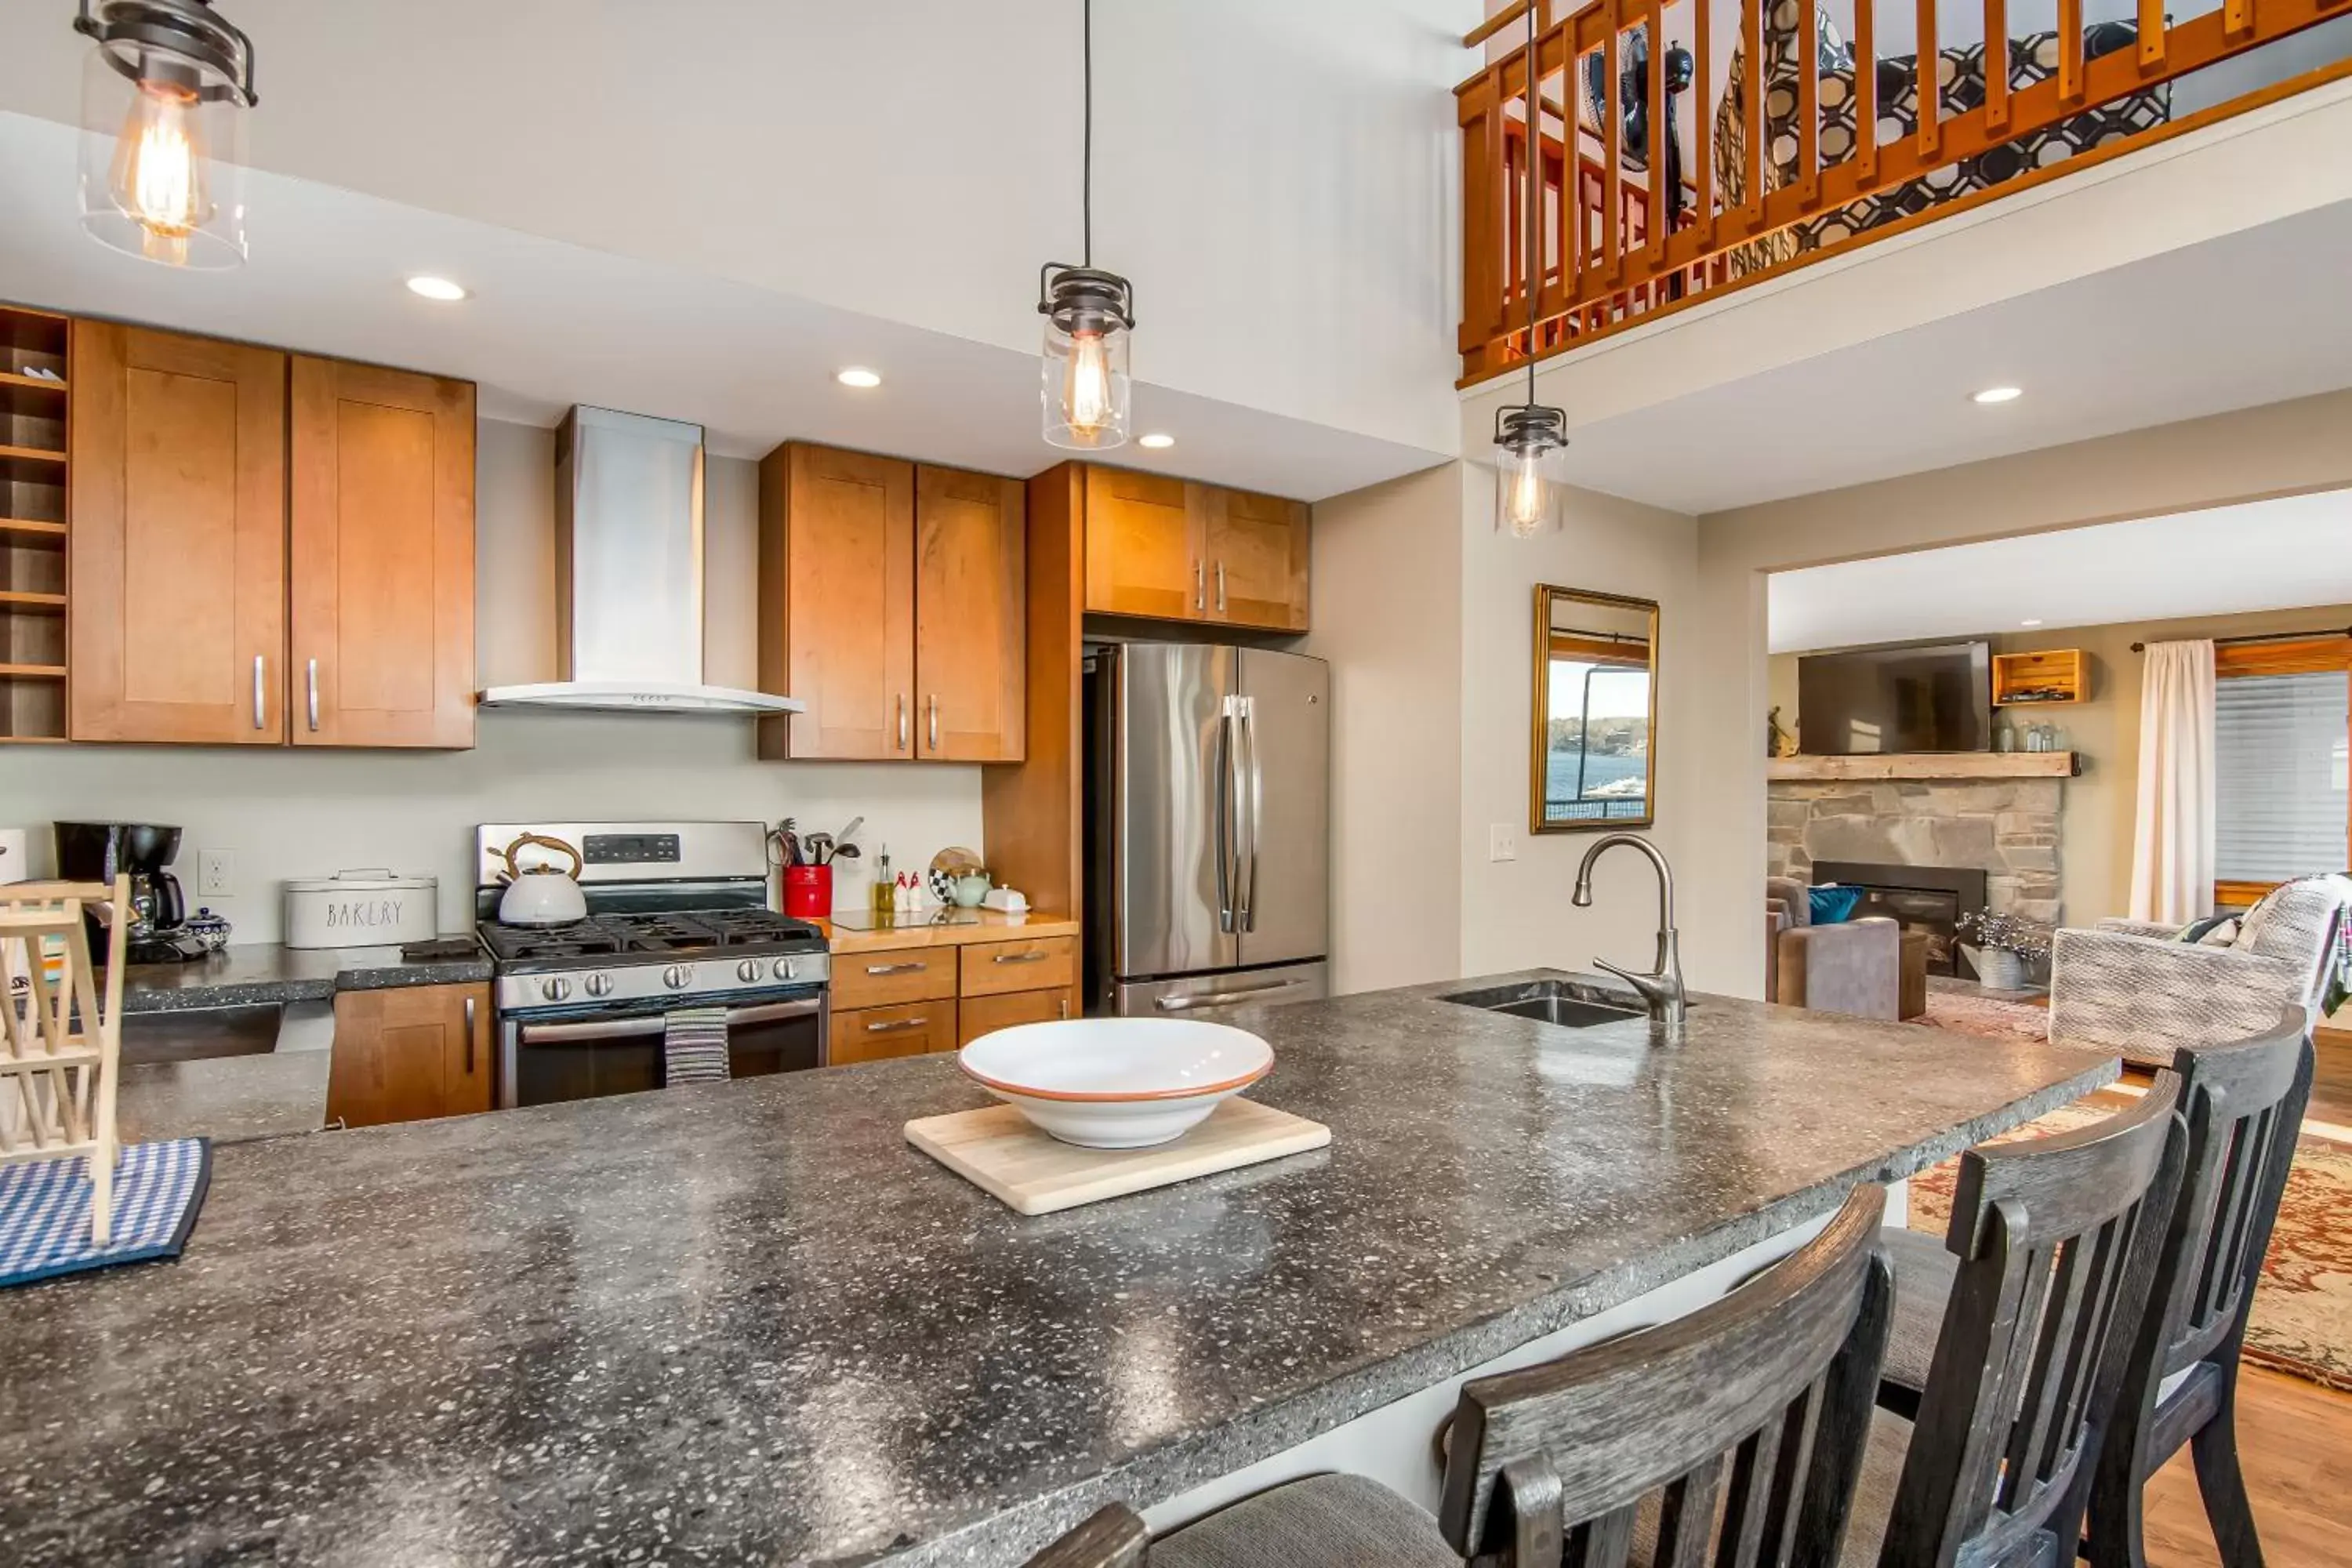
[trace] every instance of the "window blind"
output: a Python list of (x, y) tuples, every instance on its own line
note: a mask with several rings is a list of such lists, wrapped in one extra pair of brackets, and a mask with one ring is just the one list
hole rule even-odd
[(2217, 873), (2220, 880), (2266, 882), (2347, 868), (2347, 700), (2352, 682), (2339, 670), (2226, 679), (2217, 683)]

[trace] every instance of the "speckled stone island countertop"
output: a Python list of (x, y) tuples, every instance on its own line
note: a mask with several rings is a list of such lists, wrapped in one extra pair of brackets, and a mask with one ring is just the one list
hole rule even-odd
[(489, 980), (493, 969), (486, 953), (458, 959), (404, 962), (397, 946), (301, 951), (270, 943), (232, 944), (220, 952), (189, 963), (132, 964), (126, 971), (122, 1007), (127, 1014), (264, 1005), (325, 999), (341, 991), (404, 985), (475, 983)]
[(1257, 1097), (1332, 1126), (1328, 1149), (1130, 1198), (1024, 1220), (903, 1142), (905, 1121), (984, 1103), (945, 1056), (224, 1149), (184, 1258), (32, 1287), (0, 1299), (0, 1536), (14, 1563), (1011, 1563), (1110, 1497), (1149, 1506), (1826, 1212), (1856, 1180), (1902, 1176), (2114, 1079), (2112, 1057), (1702, 997), (1682, 1046), (1654, 1049), (1643, 1020), (1571, 1032), (1433, 999), (1498, 977), (1231, 1014), (1274, 1043), (1279, 1060)]

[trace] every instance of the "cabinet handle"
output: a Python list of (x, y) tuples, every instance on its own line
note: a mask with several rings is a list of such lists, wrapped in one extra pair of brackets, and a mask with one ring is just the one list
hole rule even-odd
[(1227, 608), (1226, 571), (1222, 560), (1217, 563), (1215, 573), (1216, 587), (1215, 601), (1216, 608), (1219, 613), (1224, 613)]
[(1204, 564), (1197, 559), (1194, 563), (1195, 586), (1194, 607), (1196, 611), (1205, 610)]
[(918, 1016), (913, 1018), (869, 1023), (865, 1026), (866, 1033), (887, 1033), (903, 1032), (926, 1027), (929, 1018)]
[(1043, 951), (1031, 951), (1016, 953), (1002, 953), (994, 955), (992, 961), (997, 964), (1014, 963), (1024, 963), (1043, 961), (1052, 955)]
[(897, 697), (897, 749), (903, 752), (908, 748), (908, 722), (906, 696), (902, 693)]
[(938, 698), (935, 693), (929, 696), (928, 720), (928, 747), (935, 754), (940, 746)]
[(309, 729), (314, 732), (320, 729), (320, 704), (317, 658), (311, 658), (307, 660), (307, 710)]
[(928, 961), (906, 962), (867, 965), (866, 972), (871, 976), (878, 976), (908, 973), (919, 973), (928, 969)]
[(1064, 996), (1057, 1000), (1057, 1012), (1059, 1018), (1066, 1020), (1069, 1017), (1069, 1005), (1067, 997)]
[(257, 653), (253, 658), (252, 705), (253, 727), (257, 731), (264, 729), (266, 720), (265, 670), (267, 656)]
[(469, 1078), (476, 1072), (476, 1029), (477, 1004), (475, 996), (467, 995), (463, 1002), (464, 1025), (466, 1038), (465, 1072)]

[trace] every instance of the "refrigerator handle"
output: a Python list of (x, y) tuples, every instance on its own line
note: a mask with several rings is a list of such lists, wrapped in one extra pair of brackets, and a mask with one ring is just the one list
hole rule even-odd
[(1218, 721), (1215, 764), (1218, 778), (1215, 831), (1215, 848), (1219, 931), (1231, 934), (1235, 929), (1234, 884), (1233, 879), (1235, 806), (1234, 784), (1234, 723), (1231, 700), (1227, 699)]
[(1260, 826), (1263, 810), (1263, 773), (1255, 723), (1254, 700), (1248, 697), (1240, 698), (1241, 733), (1245, 742), (1246, 757), (1247, 819), (1245, 875), (1240, 879), (1242, 887), (1237, 924), (1244, 934), (1254, 931)]

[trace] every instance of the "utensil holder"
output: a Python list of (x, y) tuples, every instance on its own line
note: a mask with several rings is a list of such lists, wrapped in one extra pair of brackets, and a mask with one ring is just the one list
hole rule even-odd
[(783, 912), (790, 917), (803, 919), (828, 919), (833, 906), (833, 868), (830, 865), (817, 866), (787, 866), (782, 871), (782, 892)]

